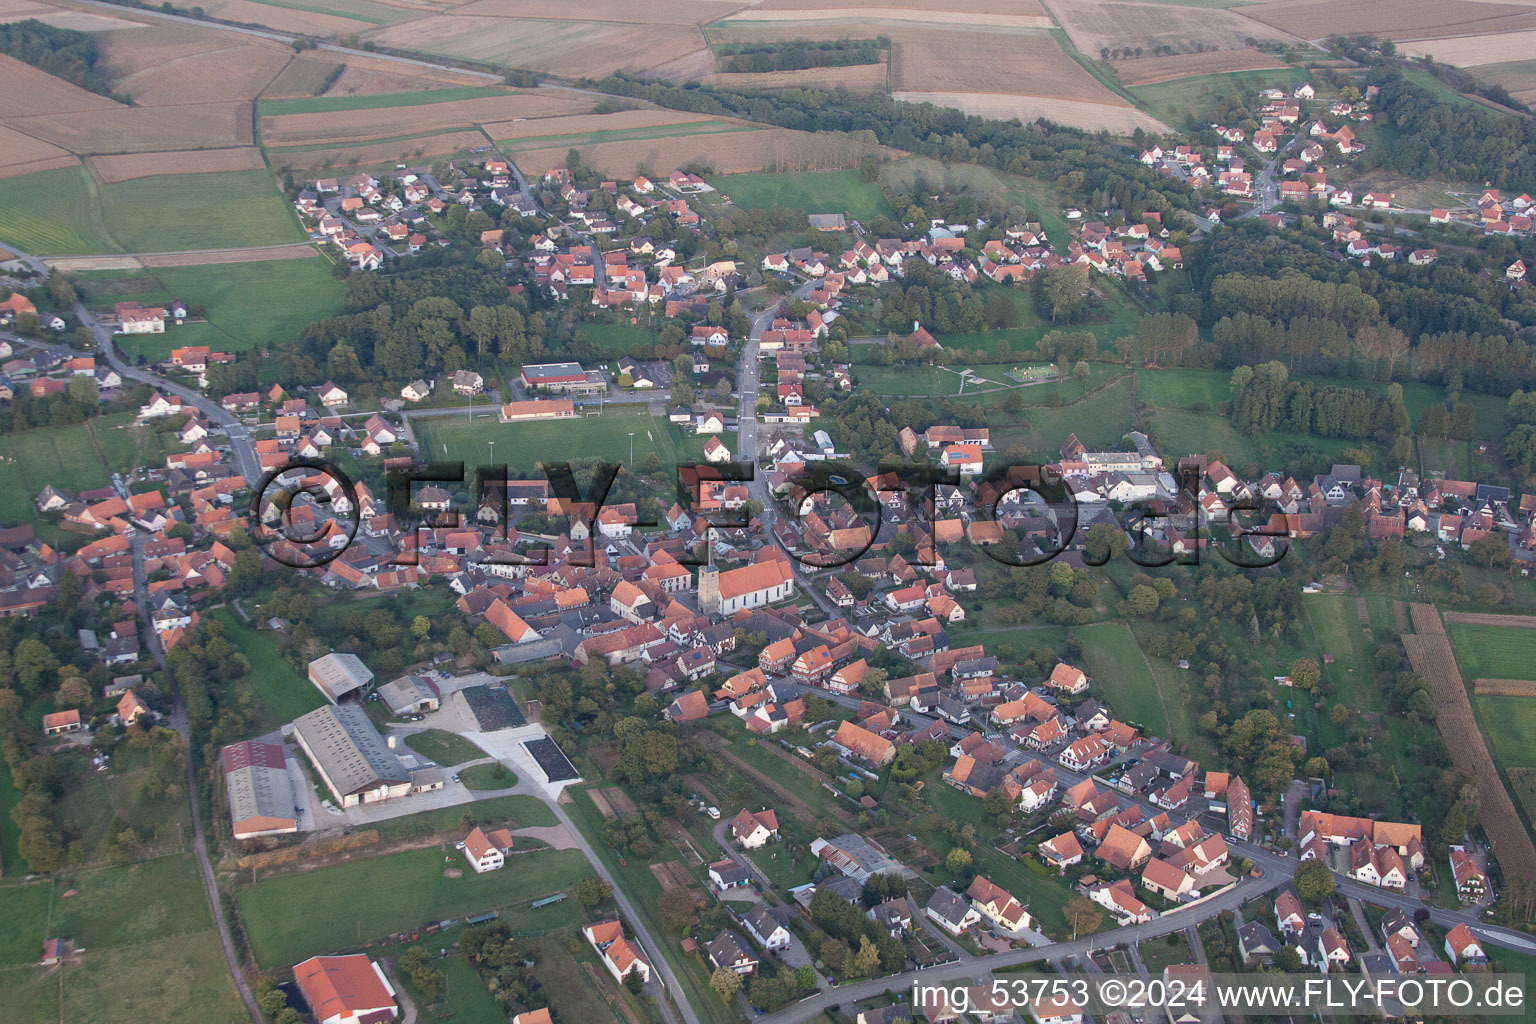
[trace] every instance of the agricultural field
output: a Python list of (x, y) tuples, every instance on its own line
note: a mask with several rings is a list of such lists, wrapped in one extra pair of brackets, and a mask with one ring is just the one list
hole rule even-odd
[(380, 23), (378, 19), (365, 19), (356, 15), (326, 12), (326, 4), (330, 2), (332, 11), (339, 5), (327, 0), (312, 5), (267, 3), (259, 0), (209, 0), (203, 7), (209, 15), (227, 21), (262, 25), (284, 32), (323, 37), (365, 31), (373, 25)]
[(611, 462), (627, 463), (630, 457), (630, 432), (634, 432), (634, 458), (641, 463), (654, 451), (664, 468), (677, 464), (677, 456), (665, 420), (642, 412), (608, 412), (598, 416), (579, 416), (575, 419), (541, 422), (500, 423), (493, 415), (473, 418), (459, 416), (417, 420), (414, 427), (422, 443), (423, 455), (474, 464), (485, 463), (491, 456), (490, 440), (498, 441), (494, 458), (508, 465), (511, 472), (530, 473), (540, 461), (599, 457)]
[[(819, 171), (852, 168), (870, 149), (846, 135), (837, 133), (811, 133), (779, 128), (756, 128), (699, 135), (668, 135), (650, 138), (576, 143), (584, 165), (614, 176), (633, 175), (638, 166), (651, 175), (664, 175), (679, 166), (711, 167), (716, 173), (727, 174), (763, 171)], [(564, 144), (517, 150), (517, 163), (525, 174), (534, 175), (565, 164), (570, 146)]]
[(7, 179), (0, 191), (0, 239), (33, 254), (88, 253), (119, 251), (108, 233), (96, 195), (94, 182), (83, 168), (74, 166), (43, 171)]
[(382, 46), (482, 61), (576, 77), (599, 77), (617, 70), (639, 73), (704, 48), (703, 36), (696, 27), (584, 20), (524, 19), (455, 11), (368, 32), (363, 38)]
[(617, 142), (679, 139), (697, 135), (713, 135), (754, 130), (754, 126), (745, 122), (722, 119), (691, 119), (675, 123), (647, 124), (652, 118), (642, 116), (632, 119), (640, 123), (631, 128), (613, 127), (594, 131), (584, 130), (592, 122), (586, 117), (552, 118), (542, 122), (504, 123), (485, 126), (485, 132), (497, 137), (497, 144), (512, 153), (528, 149), (543, 149), (563, 146), (579, 148)]
[[(583, 855), (575, 850), (541, 850), (517, 855), (505, 871), (476, 874), (451, 846), (382, 855), (309, 871), (270, 878), (239, 888), (236, 899), (255, 960), (264, 968), (290, 964), (431, 921), (526, 904), (531, 900), (560, 891), (591, 873)], [(574, 900), (515, 915), (515, 929), (526, 934), (572, 925), (580, 915)], [(461, 870), (461, 877), (446, 877), (445, 869)], [(308, 908), (304, 915), (291, 912), (296, 905)], [(387, 900), (377, 898), (382, 891), (391, 894)]]
[[(1192, 51), (1197, 43), (1209, 50), (1243, 49), (1249, 40), (1293, 42), (1297, 39), (1289, 32), (1245, 18), (1246, 9), (1228, 10), (1217, 7), (1154, 3), (1130, 3), (1117, 0), (1043, 0), (1046, 7), (1079, 50), (1091, 59), (1100, 57), (1105, 50), (1141, 47), (1147, 54), (1159, 46), (1169, 46), (1176, 52)], [(1262, 5), (1267, 10), (1274, 5)]]
[[(1523, 59), (1496, 63), (1486, 63), (1473, 66), (1469, 69), (1480, 78), (1492, 84), (1501, 85), (1516, 99), (1528, 104), (1536, 102), (1536, 59)], [(1489, 40), (1491, 44), (1497, 41)]]
[(109, 183), (98, 182), (85, 168), (71, 167), (9, 179), (0, 195), (0, 238), (36, 255), (172, 251), (205, 248), (270, 245), (303, 240), (297, 221), (277, 190), (272, 174), (262, 170), (172, 176), (163, 174)]
[(850, 171), (799, 174), (741, 174), (716, 177), (711, 183), (736, 206), (745, 209), (768, 209), (776, 206), (803, 210), (809, 213), (843, 212), (853, 218), (862, 220), (895, 216), (876, 186)]
[(1523, 874), (1536, 870), (1536, 852), (1529, 829), (1519, 818), (1500, 772), (1503, 762), (1494, 758), (1493, 749), (1502, 757), (1514, 757), (1514, 767), (1527, 766), (1530, 748), (1528, 729), (1515, 746), (1511, 746), (1512, 731), (1505, 722), (1490, 721), (1488, 715), (1511, 714), (1520, 725), (1529, 726), (1536, 709), (1506, 708), (1507, 702), (1529, 699), (1485, 696), (1472, 701), (1437, 609), (1432, 605), (1417, 602), (1409, 607), (1414, 633), (1401, 638), (1413, 669), (1430, 682), (1435, 708), (1435, 723), (1450, 749), (1454, 765), (1476, 777), (1481, 790), (1482, 824), (1505, 872)]
[(1260, 50), (1246, 48), (1238, 50), (1223, 50), (1192, 54), (1178, 54), (1156, 57), (1146, 57), (1112, 61), (1109, 66), (1122, 84), (1131, 87), (1222, 73), (1253, 70), (1280, 69), (1287, 67), (1272, 56)]
[(169, 168), (180, 174), (191, 174), (248, 171), (258, 171), (265, 168), (265, 162), (259, 149), (255, 147), (174, 152), (137, 153), (90, 157), (86, 163), (94, 175), (103, 182), (111, 183), (166, 174)]
[(37, 172), (72, 166), (78, 163), (78, 158), (62, 148), (0, 125), (0, 178), (9, 178)]
[(708, 74), (700, 80), (706, 85), (733, 90), (747, 89), (774, 90), (789, 88), (844, 89), (857, 92), (884, 92), (887, 82), (887, 67), (885, 63), (840, 67), (825, 67), (796, 70), (753, 73), (747, 72)]
[(1446, 626), (1462, 671), (1467, 680), (1496, 679), (1536, 680), (1536, 630), (1489, 625), (1453, 622)]
[[(262, 143), (269, 147), (320, 143), (341, 144), (468, 128), (488, 123), (508, 122), (515, 118), (539, 119), (584, 114), (594, 127), (600, 127), (606, 116), (586, 114), (592, 105), (589, 98), (557, 93), (535, 93), (488, 89), (404, 94), (409, 102), (379, 104), (380, 97), (358, 96), (321, 97), (261, 102), (261, 127)], [(676, 120), (696, 119), (697, 115), (674, 114)], [(472, 94), (461, 98), (445, 98), (462, 92)], [(663, 117), (674, 112), (658, 112)]]
[[(967, 113), (998, 118), (1018, 117), (1025, 122), (1043, 117), (1062, 124), (1126, 134), (1138, 127), (1156, 129), (1161, 127), (1134, 108), (1066, 52), (1049, 31), (1020, 31), (961, 27), (953, 30), (922, 30), (896, 34), (892, 46), (892, 96), (898, 99), (955, 107)], [(966, 60), (956, 61), (955, 54), (965, 54)]]
[[(468, 106), (468, 101), (500, 98), (507, 102), (514, 97), (523, 97), (529, 100), (528, 105), (538, 110), (562, 110), (559, 105), (545, 106), (531, 102), (532, 93), (514, 91), (500, 86), (461, 86), (424, 89), (378, 94), (336, 94), (333, 90), (320, 95), (285, 98), (262, 98), (258, 108), (260, 116), (275, 118), (284, 115), (306, 114), (383, 109), (397, 110), (408, 107), (433, 106), (439, 114), (447, 115), (449, 123), (476, 124), (474, 117), (457, 117), (453, 115), (472, 113), (481, 108)], [(488, 113), (502, 113), (513, 104), (506, 103), (486, 107)], [(439, 106), (442, 104), (457, 104), (453, 107)]]
[[(1481, 34), (1506, 37), (1519, 30), (1536, 27), (1536, 10), (1525, 4), (1470, 3), (1444, 3), (1437, 0), (1278, 0), (1241, 9), (1241, 14), (1251, 22), (1303, 38), (1318, 39), (1332, 35), (1379, 34), (1388, 30), (1402, 52), (1416, 52), (1403, 44), (1403, 40), (1424, 40), (1459, 35), (1472, 39)], [(1495, 40), (1484, 38), (1478, 42), (1486, 46)], [(1501, 58), (1491, 55), (1482, 61)]]
[(1502, 768), (1536, 769), (1536, 745), (1532, 744), (1531, 737), (1536, 736), (1536, 700), (1530, 697), (1484, 694), (1473, 698), (1477, 714), (1496, 762)]

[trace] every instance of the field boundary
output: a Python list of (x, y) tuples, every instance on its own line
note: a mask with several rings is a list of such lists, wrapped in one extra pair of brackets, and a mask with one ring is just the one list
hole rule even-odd
[(1416, 634), (1401, 637), (1413, 669), (1429, 682), (1436, 710), (1435, 722), (1450, 750), (1453, 765), (1469, 772), (1479, 782), (1482, 805), (1479, 821), (1489, 839), (1499, 863), (1507, 877), (1536, 878), (1536, 849), (1487, 745), (1437, 609), (1432, 604), (1414, 603), (1409, 610)]
[(1536, 697), (1536, 680), (1488, 678), (1478, 678), (1473, 683), (1474, 695), (1495, 695), (1525, 697)]
[(1514, 628), (1536, 629), (1536, 616), (1527, 616), (1491, 613), (1455, 612), (1445, 612), (1443, 618), (1446, 623), (1494, 626)]

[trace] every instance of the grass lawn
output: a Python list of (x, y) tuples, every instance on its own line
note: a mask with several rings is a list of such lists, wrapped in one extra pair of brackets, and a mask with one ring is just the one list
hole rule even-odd
[(259, 713), (251, 724), (253, 732), (262, 733), (273, 730), (326, 703), (325, 699), (311, 683), (292, 668), (279, 652), (269, 632), (252, 629), (241, 624), (229, 608), (223, 607), (208, 613), (224, 625), (229, 639), (246, 655), (251, 667), (246, 676), (236, 683), (236, 687), (250, 696)]
[(1092, 450), (1118, 448), (1124, 436), (1134, 425), (1130, 379), (1126, 378), (1106, 386), (1076, 402), (1057, 407), (1029, 408), (1024, 413), (1028, 426), (992, 428), (993, 446), (1002, 451), (1016, 443), (1023, 443), (1033, 451), (1054, 454), (1070, 432), (1074, 434)]
[(1481, 678), (1501, 678), (1536, 680), (1536, 630), (1465, 623), (1450, 623), (1447, 627), (1464, 678), (1469, 681)]
[(517, 472), (530, 473), (539, 461), (557, 461), (597, 456), (611, 462), (626, 463), (630, 456), (630, 431), (634, 431), (634, 457), (641, 465), (653, 450), (664, 467), (677, 465), (677, 454), (665, 421), (643, 412), (611, 411), (598, 416), (543, 422), (501, 423), (494, 417), (445, 417), (414, 421), (426, 457), (475, 464), (485, 463), (490, 457), (489, 441), (498, 441), (495, 458)]
[(507, 94), (513, 91), (499, 86), (474, 87), (468, 86), (446, 89), (367, 95), (340, 95), (261, 101), (259, 105), (260, 116), (406, 107), (446, 102), (453, 102)]
[[(205, 343), (215, 350), (231, 352), (294, 341), (308, 324), (341, 312), (345, 287), (330, 275), (331, 261), (319, 256), (314, 258), (157, 269), (153, 273), (161, 288), (155, 293), (203, 307), (208, 322), (174, 327), (164, 334), (120, 338), (117, 345), (130, 357), (142, 354), (149, 361), (165, 360), (173, 347)], [(90, 290), (113, 287), (110, 281), (102, 281)], [(92, 306), (99, 305), (93, 293)]]
[(1166, 82), (1132, 87), (1128, 90), (1149, 113), (1173, 127), (1201, 123), (1205, 114), (1228, 107), (1235, 103), (1250, 103), (1259, 91), (1270, 86), (1286, 89), (1308, 79), (1307, 72), (1301, 69), (1286, 68), (1232, 72), (1203, 75)]
[(469, 829), (464, 826), (466, 818), (476, 824), (515, 828), (556, 825), (557, 821), (548, 807), (535, 797), (524, 795), (509, 795), (438, 808), (379, 822), (369, 827), (379, 832), (381, 840), (388, 841), (427, 837), (439, 833), (452, 834), (456, 842)]
[[(1073, 894), (1060, 878), (1033, 858), (1014, 859), (984, 840), (972, 851), (975, 870), (1014, 895), (1037, 919), (1036, 929), (1053, 936), (1070, 935), (1062, 910)], [(926, 807), (918, 809), (915, 821), (924, 822), (924, 815), (930, 808), (945, 824), (951, 821), (975, 824), (980, 834), (989, 836), (993, 827), (986, 817), (981, 801), (943, 784), (936, 772), (926, 783), (922, 798)], [(936, 873), (923, 879), (936, 886), (949, 880), (941, 862), (954, 843), (944, 831), (920, 824), (914, 826), (920, 839), (941, 861)]]
[(62, 967), (62, 972), (32, 967), (8, 977), (6, 985), (7, 1021), (13, 1024), (118, 1024), (123, 1021), (153, 1021), (157, 1024), (238, 1024), (246, 1019), (223, 958), (216, 933), (209, 929), (122, 949), (94, 949), (79, 961)]
[[(49, 936), (48, 929), (54, 882), (11, 884), (0, 887), (0, 967), (36, 963), (43, 943)], [(22, 877), (23, 869), (18, 865), (14, 871), (15, 877)]]
[(563, 940), (542, 942), (538, 963), (533, 975), (544, 987), (562, 1021), (581, 1021), (624, 1020), (623, 1010), (618, 1006), (621, 1000), (634, 999), (614, 981), (599, 964), (595, 955), (583, 939), (577, 954), (572, 954)]
[(628, 354), (631, 347), (637, 344), (654, 344), (659, 333), (649, 328), (627, 324), (592, 322), (579, 324), (576, 330), (600, 348), (605, 357), (614, 358)]
[(808, 213), (844, 213), (855, 219), (868, 219), (894, 216), (894, 212), (876, 186), (850, 170), (791, 174), (765, 173), (718, 176), (709, 182), (741, 209), (766, 209), (784, 207), (803, 210)]
[(931, 158), (912, 156), (883, 165), (880, 172), (882, 181), (903, 191), (911, 191), (919, 178), (928, 184), (925, 193), (938, 191), (960, 193), (970, 192), (995, 197), (1023, 208), (1027, 215), (1039, 220), (1053, 246), (1064, 252), (1072, 235), (1059, 211), (1069, 204), (1052, 185), (1026, 176), (1010, 174), (973, 164), (957, 163), (947, 165)]
[(1536, 733), (1536, 699), (1501, 695), (1482, 695), (1472, 697), (1474, 707), (1492, 754), (1502, 768), (1536, 768), (1536, 748), (1530, 740)]
[[(1166, 966), (1191, 962), (1191, 951), (1187, 938), (1181, 933), (1174, 933), (1166, 938), (1157, 938), (1140, 943), (1139, 950), (1142, 959), (1152, 976), (1159, 976)], [(1169, 939), (1174, 940), (1170, 945)]]
[[(91, 949), (133, 945), (175, 935), (211, 929), (212, 919), (196, 859), (190, 851), (128, 865), (104, 869), (69, 879), (55, 896), (49, 928), (51, 934), (69, 936), (80, 946)], [(74, 888), (75, 895), (62, 899), (63, 890)]]
[[(1202, 710), (1198, 705), (1185, 702), (1185, 691), (1193, 682), (1169, 660), (1143, 656), (1140, 660), (1144, 672), (1138, 672), (1126, 639), (1127, 632), (1132, 634), (1129, 642), (1141, 653), (1147, 632), (1132, 631), (1123, 623), (1111, 622), (1083, 627), (1078, 632), (1088, 651), (1100, 646), (1100, 654), (1088, 656), (1089, 674), (1108, 695), (1111, 707), (1117, 708), (1116, 693), (1120, 693), (1145, 706), (1150, 702), (1142, 693), (1148, 674), (1154, 684), (1167, 730), (1162, 735), (1173, 743), (1175, 751), (1199, 760), (1215, 760), (1215, 752), (1209, 738), (1198, 732), (1195, 725)], [(1094, 670), (1095, 658), (1103, 658), (1111, 672), (1124, 671), (1127, 675), (1112, 678)]]
[(1384, 700), (1374, 681), (1371, 666), (1371, 655), (1359, 623), (1354, 595), (1334, 594), (1305, 595), (1302, 603), (1316, 637), (1318, 650), (1334, 656), (1333, 664), (1323, 666), (1328, 679), (1335, 689), (1333, 697), (1357, 711), (1366, 712), (1381, 711), (1384, 707)]
[[(451, 955), (443, 959), (433, 961), (433, 965), (443, 972), (445, 982), (442, 994), (434, 1001), (427, 1000), (406, 977), (400, 977), (416, 1005), (421, 1021), (461, 1024), (501, 1024), (508, 1014), (498, 1007), (493, 996), (469, 962), (460, 956)], [(442, 932), (416, 945), (435, 957), (443, 945)]]
[(500, 763), (490, 763), (470, 766), (459, 773), (461, 780), (466, 787), (472, 790), (494, 790), (511, 788), (517, 784), (517, 776)]
[[(522, 904), (562, 890), (590, 873), (581, 852), (545, 850), (515, 856), (505, 871), (476, 874), (452, 848), (431, 848), (386, 855), (261, 881), (238, 890), (236, 899), (255, 960), (263, 968), (289, 964), (432, 921)], [(573, 900), (538, 910), (537, 915), (552, 927), (567, 925), (580, 913)], [(445, 878), (445, 869), (462, 871), (461, 878)], [(304, 914), (293, 913), (295, 907), (307, 908)]]
[(1117, 717), (1143, 727), (1147, 732), (1172, 739), (1174, 714), (1152, 676), (1147, 662), (1133, 634), (1122, 622), (1107, 622), (1081, 627), (1077, 632), (1083, 644), (1087, 672)]
[(147, 426), (130, 426), (134, 413), (121, 413), (60, 427), (41, 427), (6, 435), (0, 456), (0, 520), (10, 523), (30, 521), (38, 516), (33, 500), (46, 483), (74, 491), (110, 486), (112, 471), (125, 471), (138, 463), (163, 464), (164, 440), (174, 441), (174, 436), (164, 437)]
[(485, 752), (469, 740), (454, 733), (438, 729), (429, 729), (405, 737), (404, 742), (406, 746), (440, 765), (449, 767), (485, 757)]
[(1217, 453), (1230, 466), (1292, 464), (1296, 461), (1284, 454), (1286, 449), (1308, 449), (1322, 457), (1335, 460), (1346, 447), (1361, 447), (1374, 452), (1377, 448), (1371, 440), (1332, 439), (1306, 435), (1274, 433), (1251, 437), (1243, 434), (1233, 427), (1225, 415), (1212, 412), (1196, 412), (1153, 405), (1151, 409), (1153, 438), (1166, 458), (1174, 459), (1193, 452)]
[(19, 830), (9, 815), (21, 795), (14, 785), (8, 765), (0, 760), (0, 878), (8, 875), (15, 877), (23, 871), (18, 845)]

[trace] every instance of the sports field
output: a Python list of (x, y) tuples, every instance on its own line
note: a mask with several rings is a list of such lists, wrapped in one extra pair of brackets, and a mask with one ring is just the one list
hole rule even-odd
[(796, 174), (745, 174), (716, 177), (710, 182), (738, 207), (749, 209), (769, 209), (776, 206), (803, 210), (809, 213), (845, 213), (856, 219), (869, 219), (879, 216), (892, 217), (894, 212), (874, 184), (866, 181), (853, 171), (828, 171)]
[[(505, 870), (476, 875), (459, 852), (444, 847), (402, 852), (264, 880), (241, 888), (235, 896), (256, 963), (264, 968), (287, 965), (431, 921), (454, 918), (491, 909), (515, 906), (563, 890), (591, 872), (579, 850), (543, 850), (515, 856)], [(547, 930), (572, 924), (581, 914), (573, 899), (526, 914), (523, 930)], [(459, 878), (445, 877), (448, 868), (463, 872)]]
[(302, 241), (303, 237), (295, 217), (278, 192), (271, 174), (264, 170), (182, 175), (159, 175), (106, 184), (98, 183), (84, 167), (71, 167), (8, 179), (0, 195), (0, 241), (12, 242), (29, 253), (47, 255), (128, 252), (162, 252), (209, 248), (257, 246)]
[[(1447, 624), (1446, 630), (1450, 637), (1464, 678), (1471, 680), (1486, 678), (1536, 680), (1536, 630), (1489, 625), (1453, 622)], [(1536, 737), (1536, 730), (1526, 734), (1528, 743)]]
[(664, 468), (676, 465), (678, 456), (664, 420), (644, 412), (610, 411), (598, 416), (580, 416), (574, 419), (540, 422), (501, 423), (491, 414), (473, 418), (458, 416), (415, 420), (415, 429), (422, 442), (424, 457), (464, 462), (468, 465), (485, 464), (493, 457), (514, 471), (531, 472), (539, 462), (598, 457), (611, 462), (628, 463), (632, 431), (634, 460), (642, 466), (650, 453), (655, 452)]

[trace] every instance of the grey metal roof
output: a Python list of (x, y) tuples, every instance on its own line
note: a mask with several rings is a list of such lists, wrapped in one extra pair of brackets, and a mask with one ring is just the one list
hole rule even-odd
[(383, 783), (401, 784), (410, 782), (411, 775), (373, 726), (364, 711), (355, 705), (326, 705), (295, 720), (295, 731), (305, 747), (341, 797), (374, 788)]

